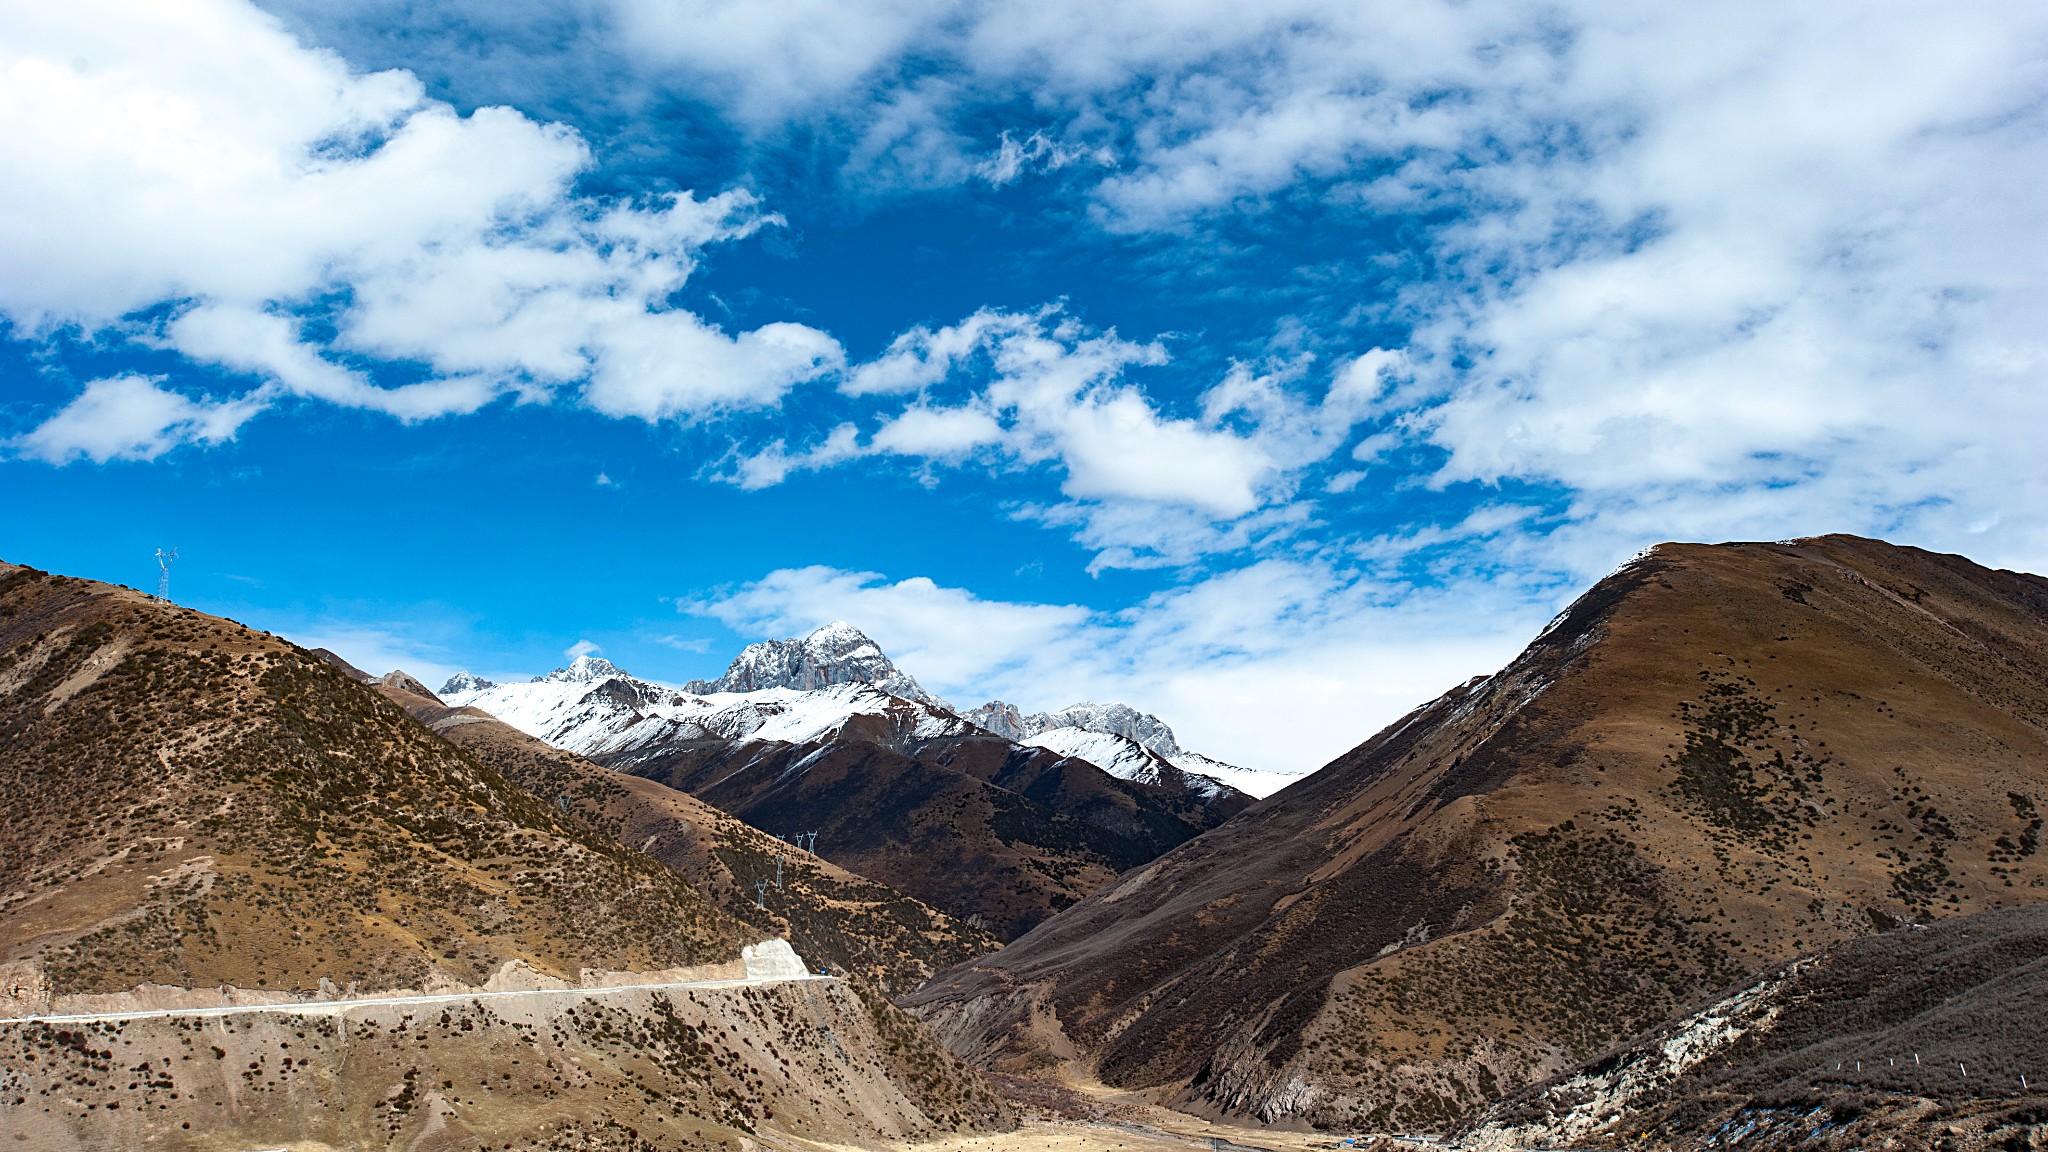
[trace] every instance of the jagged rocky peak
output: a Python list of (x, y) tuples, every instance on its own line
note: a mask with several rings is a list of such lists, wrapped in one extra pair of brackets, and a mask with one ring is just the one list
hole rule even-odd
[(992, 700), (964, 714), (965, 719), (989, 731), (1013, 740), (1025, 741), (1054, 729), (1072, 728), (1124, 737), (1168, 758), (1184, 755), (1171, 728), (1158, 718), (1121, 703), (1100, 704), (1082, 702), (1054, 711), (1025, 715), (1015, 706), (999, 700)]
[(693, 693), (750, 692), (773, 688), (814, 690), (842, 683), (867, 682), (899, 698), (945, 707), (945, 702), (923, 690), (912, 677), (897, 668), (874, 641), (850, 624), (837, 620), (802, 637), (765, 641), (747, 646), (719, 679), (691, 681), (684, 689)]
[(1016, 706), (1000, 700), (992, 700), (963, 714), (963, 718), (987, 731), (1010, 740), (1021, 742), (1038, 733), (1041, 729), (1029, 727), (1028, 721), (1038, 717), (1026, 718)]
[(465, 670), (452, 675), (442, 686), (438, 694), (444, 696), (464, 692), (481, 691), (497, 687), (497, 683), (481, 678)]
[(554, 670), (543, 677), (537, 677), (535, 682), (582, 683), (594, 683), (611, 678), (626, 676), (625, 672), (606, 659), (585, 654), (577, 656), (567, 667)]

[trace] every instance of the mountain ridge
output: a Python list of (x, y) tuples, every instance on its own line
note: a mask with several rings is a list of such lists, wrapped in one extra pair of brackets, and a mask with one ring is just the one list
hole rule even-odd
[(1072, 1060), (1113, 1086), (1150, 1089), (1186, 1108), (1358, 1129), (1445, 1128), (1517, 1086), (1550, 1075), (1749, 971), (1876, 927), (2048, 896), (2048, 871), (2026, 832), (2048, 786), (2048, 580), (1851, 536), (1789, 543), (1659, 546), (1589, 589), (1503, 670), (1452, 689), (1326, 767), (1051, 918), (997, 954), (941, 974), (909, 1001), (965, 1057), (996, 1070), (1026, 1071)]

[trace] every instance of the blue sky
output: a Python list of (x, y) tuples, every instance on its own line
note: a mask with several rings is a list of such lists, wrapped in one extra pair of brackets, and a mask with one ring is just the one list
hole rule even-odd
[(2048, 567), (2043, 120), (2048, 19), (2034, 3), (1654, 9), (1613, 3), (1061, 3), (574, 0), (568, 4), (82, 0), (0, 19), (0, 558), (147, 587), (157, 546), (177, 546), (176, 597), (382, 668), (533, 675), (593, 646), (636, 673), (669, 680), (713, 673), (742, 642), (848, 618), (956, 703), (1123, 699), (1167, 717), (1192, 747), (1260, 769), (1311, 768), (1446, 686), (1496, 667), (1575, 592), (1650, 542), (1865, 532), (2038, 572)]

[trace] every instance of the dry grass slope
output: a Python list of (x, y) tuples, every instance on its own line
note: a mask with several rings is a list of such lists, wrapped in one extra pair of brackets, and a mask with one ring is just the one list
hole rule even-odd
[(111, 991), (148, 983), (311, 989), (324, 979), (365, 989), (423, 985), (439, 974), (478, 984), (509, 959), (572, 978), (581, 967), (660, 968), (728, 959), (748, 933), (673, 871), (556, 811), (317, 658), (280, 640), (116, 587), (10, 567), (0, 570), (0, 929), (1, 960), (39, 960), (56, 992)]
[(994, 936), (757, 830), (698, 799), (655, 782), (619, 774), (537, 740), (473, 708), (450, 709), (422, 689), (409, 690), (386, 678), (381, 690), (423, 722), (533, 795), (555, 798), (558, 808), (683, 874), (725, 912), (763, 937), (787, 937), (814, 970), (852, 974), (899, 995), (914, 990), (938, 970), (998, 948)]
[(1503, 671), (1449, 692), (1317, 773), (1111, 886), (993, 956), (941, 975), (911, 1002), (963, 1054), (1010, 1071), (1078, 1058), (1114, 1085), (1162, 1087), (1189, 1107), (1350, 1128), (1440, 1129), (1653, 1023), (1741, 975), (1876, 929), (2048, 898), (2039, 820), (2048, 796), (2048, 581), (1880, 542), (1831, 536), (1794, 544), (1668, 545), (1599, 583)]

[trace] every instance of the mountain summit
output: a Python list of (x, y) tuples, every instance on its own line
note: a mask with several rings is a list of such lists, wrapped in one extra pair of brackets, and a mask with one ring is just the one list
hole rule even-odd
[(1005, 1072), (1064, 1065), (1176, 1106), (1354, 1131), (1450, 1127), (1511, 1091), (1565, 1070), (1751, 974), (1876, 929), (2041, 900), (2048, 892), (2039, 821), (2048, 797), (2048, 579), (1877, 541), (1834, 535), (1791, 542), (1658, 546), (1592, 587), (1500, 673), (1453, 688), (1332, 763), (1053, 916), (998, 952), (937, 976), (909, 1001), (961, 1053)]
[(825, 625), (802, 637), (759, 642), (748, 646), (735, 658), (724, 675), (716, 680), (694, 680), (684, 686), (686, 691), (699, 695), (727, 692), (750, 692), (779, 688), (808, 691), (845, 683), (869, 683), (898, 698), (948, 708), (944, 701), (924, 691), (912, 677), (898, 669), (871, 638), (843, 620)]
[[(586, 654), (577, 656), (567, 667), (556, 669), (544, 676), (535, 678), (536, 682), (591, 684), (626, 675), (623, 670), (608, 660)], [(471, 686), (492, 687), (488, 682), (478, 682), (471, 676)], [(467, 677), (468, 673), (462, 673), (450, 681), (450, 687), (461, 677)]]
[(1262, 797), (1299, 779), (1298, 775), (1245, 769), (1182, 748), (1170, 726), (1156, 716), (1122, 703), (1078, 703), (1050, 712), (1024, 714), (1018, 707), (1000, 700), (992, 700), (962, 715), (965, 719), (983, 729), (1019, 743), (1031, 744), (1089, 760), (1126, 779), (1156, 779), (1159, 760), (1194, 776), (1216, 780), (1253, 796)]

